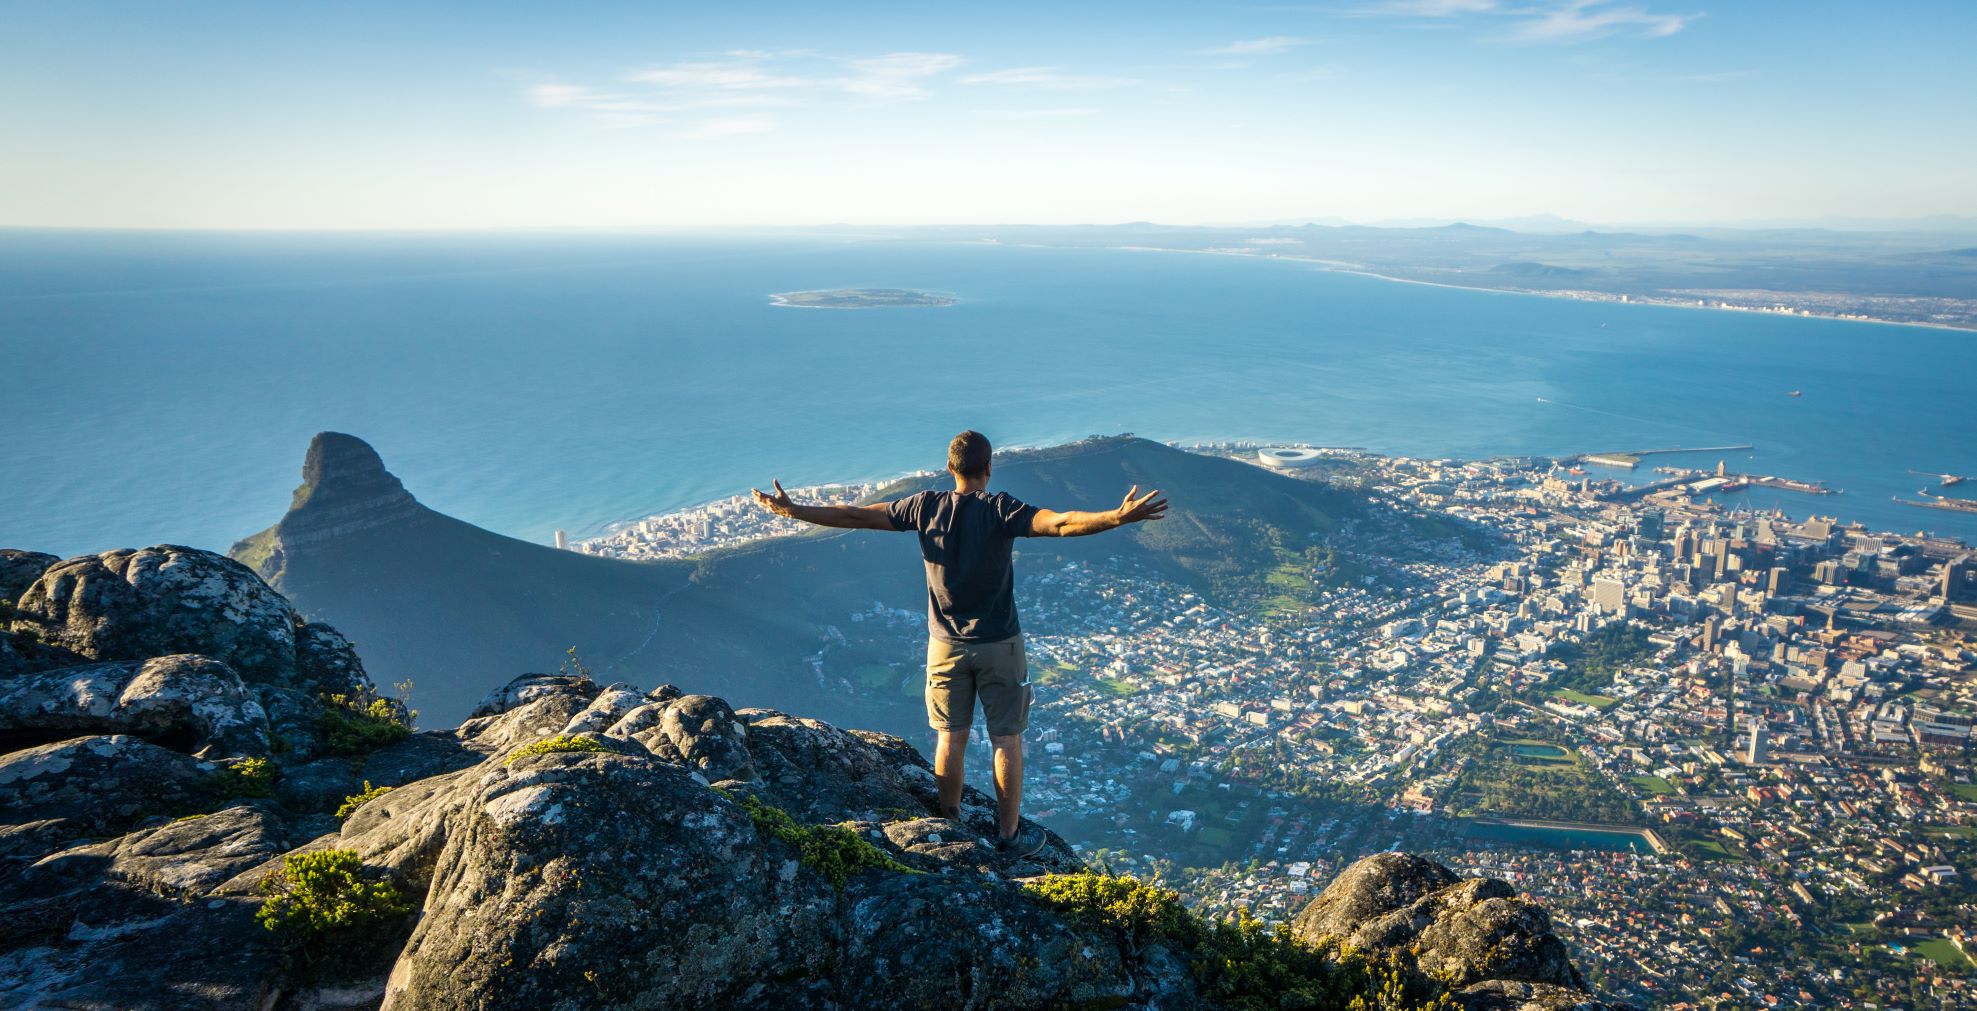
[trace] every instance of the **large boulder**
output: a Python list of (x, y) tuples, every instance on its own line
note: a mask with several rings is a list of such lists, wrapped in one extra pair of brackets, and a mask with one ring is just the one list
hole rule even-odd
[(1116, 938), (1073, 927), (1010, 883), (974, 873), (951, 875), (874, 867), (852, 871), (841, 883), (755, 822), (747, 810), (680, 764), (633, 753), (548, 753), (456, 773), (444, 790), (452, 798), (412, 797), (403, 812), (360, 810), (346, 834), (373, 846), (395, 823), (429, 832), (433, 823), (418, 811), (451, 811), (420, 921), (389, 979), (386, 1009), (492, 1006), (788, 1007), (793, 1006), (900, 1007), (975, 1006), (991, 993), (999, 1007), (1121, 1004), (1139, 989)]
[(588, 701), (599, 693), (600, 689), (590, 677), (579, 674), (563, 674), (532, 673), (518, 676), (505, 685), (488, 693), (469, 714), (468, 722), (484, 718), (499, 716), (541, 698), (554, 695), (572, 695)]
[(269, 722), (257, 699), (228, 665), (202, 656), (178, 655), (145, 660), (95, 664), (0, 679), (0, 742), (37, 743), (91, 734), (127, 734), (203, 757), (266, 755), (269, 748)]
[(1383, 853), (1361, 859), (1345, 871), (1300, 913), (1294, 925), (1294, 935), (1310, 944), (1334, 937), (1364, 951), (1408, 951), (1421, 970), (1458, 988), (1491, 980), (1539, 983), (1577, 991), (1585, 988), (1563, 941), (1552, 933), (1549, 915), (1499, 879), (1462, 879), (1435, 862), (1405, 853)]
[(101, 903), (65, 910), (66, 928), (56, 942), (0, 949), (0, 1006), (12, 1008), (111, 1009), (156, 1009), (160, 1011), (219, 1011), (271, 1007), (283, 989), (290, 958), (280, 938), (262, 927), (255, 919), (258, 900), (243, 898), (208, 898), (192, 904), (157, 901), (139, 915), (118, 903), (113, 915), (94, 908)]
[(202, 809), (214, 799), (216, 766), (128, 735), (83, 737), (0, 755), (0, 856), (39, 858), (65, 841), (121, 833), (150, 818), (177, 816)]
[(17, 599), (13, 629), (33, 636), (41, 642), (97, 661), (138, 661), (175, 654), (199, 654), (229, 665), (245, 682), (291, 686), (341, 677), (346, 692), (368, 690), (368, 682), (347, 645), (314, 633), (300, 637), (308, 655), (298, 657), (298, 634), (305, 624), (286, 601), (245, 566), (222, 555), (183, 546), (164, 545), (138, 550), (119, 550), (67, 559), (47, 568)]
[(60, 561), (55, 555), (17, 549), (0, 549), (0, 605), (10, 605), (50, 567)]
[(164, 897), (191, 898), (203, 896), (242, 872), (277, 857), (305, 839), (291, 837), (288, 822), (267, 803), (241, 803), (210, 814), (183, 817), (155, 827), (138, 830), (112, 840), (70, 848), (44, 858), (30, 869), (29, 876), (46, 881), (73, 880), (81, 884), (103, 875)]

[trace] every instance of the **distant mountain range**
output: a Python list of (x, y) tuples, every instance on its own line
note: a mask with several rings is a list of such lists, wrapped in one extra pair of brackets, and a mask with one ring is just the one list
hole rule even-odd
[[(913, 537), (827, 530), (714, 552), (686, 561), (639, 563), (595, 557), (513, 539), (440, 514), (417, 502), (369, 446), (353, 436), (323, 432), (310, 443), (293, 505), (277, 525), (238, 542), (231, 550), (313, 618), (331, 622), (351, 637), (380, 685), (410, 678), (427, 726), (455, 724), (486, 692), (522, 672), (554, 669), (573, 645), (600, 679), (676, 683), (685, 690), (718, 693), (741, 705), (768, 704), (817, 712), (827, 718), (889, 723), (868, 701), (825, 688), (804, 659), (819, 652), (829, 626), (874, 603), (915, 610), (925, 607), (920, 560)], [(1129, 436), (999, 456), (994, 487), (1054, 508), (1109, 508), (1130, 485), (1164, 489), (1175, 503), (1168, 519), (1096, 538), (1022, 541), (1019, 568), (1119, 556), (1226, 601), (1262, 596), (1271, 569), (1350, 523), (1399, 524), (1429, 540), (1474, 535), (1376, 505), (1367, 495)], [(925, 478), (886, 487), (880, 497), (893, 497), (939, 483)]]

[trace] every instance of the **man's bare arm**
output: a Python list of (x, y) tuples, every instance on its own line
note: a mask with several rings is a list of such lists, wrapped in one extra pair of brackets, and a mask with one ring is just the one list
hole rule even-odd
[(1141, 496), (1136, 485), (1127, 493), (1119, 508), (1101, 512), (1040, 510), (1032, 517), (1031, 532), (1033, 536), (1071, 537), (1101, 533), (1126, 524), (1163, 518), (1168, 505), (1167, 500), (1158, 498), (1160, 492), (1156, 490)]
[(751, 489), (754, 500), (763, 508), (775, 514), (826, 527), (854, 529), (895, 530), (886, 512), (886, 502), (863, 506), (836, 506), (800, 504), (793, 502), (777, 480), (772, 483), (776, 493), (772, 496), (758, 489)]

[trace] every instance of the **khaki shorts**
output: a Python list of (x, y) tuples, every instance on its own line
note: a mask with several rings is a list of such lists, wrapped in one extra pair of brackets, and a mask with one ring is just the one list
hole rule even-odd
[(1023, 639), (1019, 636), (997, 642), (963, 644), (930, 638), (927, 654), (926, 706), (930, 726), (937, 730), (956, 731), (969, 729), (973, 721), (976, 696), (980, 697), (989, 734), (993, 737), (1021, 734), (1027, 727), (1032, 696)]

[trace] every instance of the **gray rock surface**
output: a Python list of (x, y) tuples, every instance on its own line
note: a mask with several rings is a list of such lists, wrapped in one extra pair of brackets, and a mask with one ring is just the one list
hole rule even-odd
[(587, 700), (595, 696), (600, 690), (590, 678), (580, 675), (532, 673), (516, 677), (507, 684), (489, 693), (469, 714), (468, 721), (501, 715), (539, 698), (555, 695), (575, 694)]
[(1310, 944), (1331, 936), (1366, 951), (1404, 951), (1412, 954), (1422, 971), (1460, 988), (1489, 981), (1517, 981), (1581, 992), (1584, 986), (1563, 942), (1552, 933), (1549, 916), (1542, 908), (1518, 896), (1512, 887), (1498, 879), (1461, 879), (1443, 866), (1411, 854), (1383, 853), (1361, 859), (1344, 871), (1298, 915), (1294, 935)]
[(0, 550), (0, 604), (11, 604), (49, 568), (60, 560), (56, 556), (44, 553), (10, 548)]
[(118, 550), (64, 560), (48, 568), (18, 597), (12, 624), (14, 632), (31, 634), (41, 642), (97, 661), (139, 661), (181, 653), (199, 654), (226, 664), (246, 682), (315, 688), (323, 678), (348, 682), (345, 691), (368, 690), (369, 684), (348, 645), (315, 632), (302, 638), (309, 656), (298, 656), (298, 632), (305, 624), (283, 598), (246, 567), (222, 555), (181, 546), (164, 545), (138, 550)]
[(177, 655), (146, 660), (95, 664), (0, 679), (0, 737), (67, 736), (108, 733), (125, 734), (159, 742), (196, 755), (264, 756), (269, 748), (269, 722), (257, 698), (227, 665), (201, 656)]
[(32, 832), (0, 833), (0, 856), (38, 858), (56, 847), (47, 843), (123, 833), (149, 818), (168, 818), (203, 809), (211, 803), (216, 765), (125, 735), (83, 737), (0, 755), (0, 810), (8, 827), (37, 826)]
[[(685, 765), (636, 754), (542, 754), (459, 773), (448, 784), (450, 820), (419, 925), (390, 976), (386, 1009), (500, 1006), (788, 1007), (793, 1006), (982, 1006), (987, 994), (1008, 1007), (1064, 1006), (1132, 996), (1141, 986), (1115, 939), (1072, 927), (1013, 886), (981, 876), (871, 869), (851, 875), (841, 891), (785, 844), (763, 835), (740, 805), (702, 783)], [(382, 824), (352, 824), (348, 834), (375, 840), (385, 825), (421, 819), (379, 813)], [(654, 923), (666, 924), (663, 943), (651, 932)]]
[(66, 849), (39, 860), (28, 872), (43, 886), (58, 879), (86, 883), (91, 876), (108, 876), (164, 897), (202, 897), (245, 870), (261, 865), (306, 840), (291, 837), (287, 821), (268, 803), (239, 803), (219, 811), (188, 817), (105, 841)]

